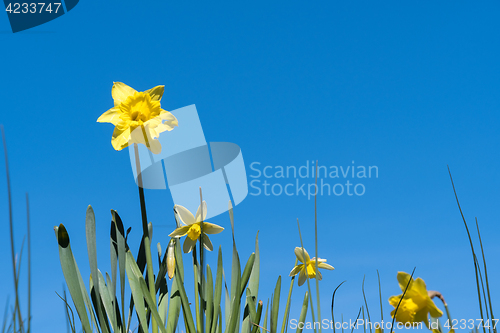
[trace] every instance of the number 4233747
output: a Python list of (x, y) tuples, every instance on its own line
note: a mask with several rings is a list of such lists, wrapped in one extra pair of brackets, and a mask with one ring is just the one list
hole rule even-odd
[(473, 329), (477, 327), (478, 328), (490, 328), (495, 329), (499, 319), (495, 319), (489, 320), (475, 319), (468, 319), (470, 320), (462, 319), (460, 320), (456, 319), (452, 319), (451, 322), (448, 320), (444, 323), (444, 327), (450, 329)]
[(57, 14), (60, 8), (61, 3), (9, 3), (7, 7), (6, 6), (6, 11), (11, 14), (26, 14), (28, 13), (33, 14), (37, 13), (40, 14), (45, 12)]

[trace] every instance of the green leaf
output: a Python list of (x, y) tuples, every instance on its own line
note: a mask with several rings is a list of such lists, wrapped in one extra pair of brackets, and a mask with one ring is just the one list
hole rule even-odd
[[(304, 323), (307, 314), (308, 304), (308, 293), (306, 290), (305, 294), (301, 311), (299, 318), (299, 323)], [(302, 328), (297, 328), (297, 333), (301, 333), (303, 329), (303, 325), (302, 324)]]
[[(222, 314), (220, 311), (220, 307), (222, 291), (223, 264), (222, 259), (222, 253), (221, 246), (219, 246), (218, 258), (216, 278), (215, 285), (215, 294), (213, 306), (214, 308), (213, 318), (212, 321), (213, 325), (211, 333), (216, 333), (215, 329), (218, 317), (219, 315), (222, 319)], [(210, 331), (207, 332), (210, 333)]]
[(213, 287), (213, 279), (211, 270), (209, 265), (207, 263), (206, 274), (207, 282), (205, 286), (206, 313), (206, 317), (205, 328), (206, 332), (211, 332), (211, 328), (212, 324), (214, 308)]
[(86, 309), (86, 304), (85, 300), (86, 290), (82, 292), (80, 281), (78, 268), (73, 256), (70, 244), (69, 236), (63, 224), (54, 228), (59, 246), (59, 254), (61, 265), (66, 282), (69, 291), (81, 322), (84, 332), (91, 333), (92, 331)]
[(274, 292), (274, 296), (272, 304), (270, 321), (271, 325), (270, 330), (271, 333), (276, 333), (277, 331), (278, 316), (279, 308), (280, 293), (281, 283), (281, 276), (279, 276)]
[(139, 283), (146, 301), (153, 316), (156, 321), (158, 326), (159, 326), (162, 333), (166, 333), (166, 331), (164, 323), (161, 319), (161, 318), (156, 308), (156, 306), (155, 302), (151, 296), (149, 292), (149, 290), (145, 280), (142, 275), (139, 278)]
[(247, 262), (242, 275), (240, 293), (240, 298), (242, 297), (243, 293), (245, 290), (250, 277), (251, 272), (254, 264), (255, 258), (255, 253), (252, 253), (249, 258)]
[[(97, 277), (97, 283), (94, 284), (94, 291), (96, 295), (97, 305), (96, 311), (99, 319), (99, 323), (104, 324), (104, 318), (101, 309), (99, 305), (101, 303), (100, 298), (101, 300), (98, 278), (98, 267), (97, 263), (96, 242), (96, 236), (95, 215), (93, 210), (91, 206), (89, 205), (86, 212), (86, 225), (85, 223), (86, 237), (88, 254), (91, 273), (93, 277)], [(105, 333), (109, 332), (106, 325), (101, 325), (101, 330)]]
[[(182, 277), (182, 271), (179, 266), (180, 262), (176, 259), (176, 267), (175, 276), (177, 280), (177, 285), (181, 300), (184, 317), (187, 329), (188, 329), (188, 333), (194, 333), (196, 332), (192, 314), (187, 296), (185, 291), (184, 284)], [(176, 253), (177, 255), (177, 250)]]
[(262, 313), (263, 306), (263, 302), (261, 301), (259, 301), (257, 308), (257, 310), (254, 321), (252, 325), (253, 327), (251, 331), (253, 333), (257, 333), (258, 329), (259, 331), (259, 326)]
[(139, 321), (143, 332), (148, 332), (148, 328), (146, 316), (146, 309), (144, 303), (144, 295), (139, 281), (139, 277), (143, 277), (132, 254), (130, 251), (127, 251), (126, 256), (126, 271), (135, 306), (136, 311), (139, 318)]
[[(109, 289), (104, 280), (102, 273), (98, 269), (99, 279), (99, 288), (102, 302), (106, 312), (107, 316), (110, 320), (113, 332), (118, 332), (117, 320), (116, 319), (115, 310)], [(109, 277), (109, 275), (106, 276)]]
[(266, 307), (265, 315), (264, 320), (263, 326), (266, 331), (269, 331), (267, 330), (268, 328), (268, 324), (267, 326), (268, 320), (268, 315), (269, 303), (269, 299), (268, 299)]
[(249, 281), (249, 288), (251, 292), (251, 295), (257, 299), (258, 297), (259, 282), (260, 268), (260, 253), (259, 249), (258, 232), (257, 233), (255, 243), (255, 258)]
[(116, 211), (112, 210), (111, 212), (112, 216), (112, 220), (115, 225), (115, 229), (117, 248), (118, 260), (120, 279), (121, 302), (122, 314), (122, 318), (124, 325), (126, 320), (125, 313), (125, 274), (126, 250), (125, 233), (124, 229), (123, 224), (120, 217)]

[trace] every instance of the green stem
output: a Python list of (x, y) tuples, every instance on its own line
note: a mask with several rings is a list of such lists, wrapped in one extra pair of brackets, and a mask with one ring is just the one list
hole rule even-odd
[[(287, 296), (287, 301), (284, 314), (282, 326), (281, 333), (285, 333), (286, 327), (287, 327), (289, 310), (291, 305), (291, 296), (292, 294), (295, 277), (294, 275), (291, 279), (291, 280), (288, 297)], [(295, 261), (294, 267), (297, 266), (298, 262), (298, 261), (297, 257)]]
[[(315, 263), (315, 267), (317, 274), (319, 274), (318, 261), (318, 234), (317, 211), (317, 198), (318, 188), (317, 184), (318, 172), (318, 160), (316, 160), (316, 164), (315, 185), (315, 256), (316, 258)], [(320, 279), (316, 278), (316, 290), (317, 296), (316, 300), (317, 300), (318, 322), (322, 323), (321, 322), (320, 296), (319, 285), (319, 280)], [(319, 332), (321, 333), (322, 331), (321, 323), (319, 326)]]
[[(310, 284), (309, 274), (307, 272), (307, 262), (304, 262), (304, 266), (306, 270), (306, 279), (308, 287), (308, 291), (311, 296), (309, 297), (311, 306), (311, 312), (314, 332), (316, 333), (316, 325), (314, 325), (315, 321), (314, 309)], [(300, 240), (302, 250), (302, 254), (305, 261), (306, 256), (305, 255), (304, 247), (301, 234), (299, 221), (297, 218), (298, 229)]]
[[(152, 263), (151, 249), (151, 245), (150, 241), (149, 234), (145, 201), (144, 190), (142, 186), (142, 176), (140, 164), (138, 147), (135, 142), (134, 147), (136, 163), (137, 180), (140, 200), (142, 221), (144, 246), (145, 250), (147, 267), (148, 285), (151, 296), (156, 305), (156, 300), (155, 285), (153, 268)], [(158, 333), (158, 327), (155, 319), (152, 316), (152, 323), (153, 333)]]
[(16, 265), (15, 254), (14, 237), (13, 220), (12, 199), (11, 190), (9, 169), (7, 148), (5, 134), (3, 126), (0, 127), (4, 149), (7, 184), (9, 211), (10, 242), (11, 240), (11, 254), (13, 270), (14, 277), (15, 291), (15, 307), (13, 315), (14, 333), (16, 329), (15, 325), (16, 323), (16, 312), (19, 319), (19, 325), (21, 332), (24, 332), (23, 321), (20, 309), (19, 301), (18, 282), (18, 277), (16, 273)]

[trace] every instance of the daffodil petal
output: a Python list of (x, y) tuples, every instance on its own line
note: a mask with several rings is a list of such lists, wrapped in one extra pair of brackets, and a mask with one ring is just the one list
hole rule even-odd
[[(411, 275), (405, 272), (398, 272), (397, 277), (398, 282), (401, 289), (403, 291), (405, 290), (411, 278)], [(408, 288), (408, 290), (411, 288), (411, 284)]]
[(299, 286), (303, 285), (307, 278), (305, 272), (305, 270), (301, 270), (299, 275), (298, 284)]
[(322, 275), (320, 271), (318, 270), (316, 273), (316, 277), (320, 282), (322, 279)]
[(210, 251), (213, 251), (213, 247), (212, 243), (207, 235), (203, 234), (202, 236), (203, 242), (204, 248)]
[(420, 310), (422, 311), (417, 312), (417, 313), (414, 318), (414, 320), (419, 322), (422, 321), (427, 328), (430, 327), (428, 319), (427, 310), (425, 309)]
[(160, 101), (164, 92), (164, 86), (162, 85), (160, 85), (153, 88), (144, 91), (144, 93), (148, 93), (151, 97), (152, 100), (156, 101)]
[(429, 313), (432, 317), (437, 318), (441, 317), (443, 314), (443, 312), (438, 308), (437, 307), (434, 302), (430, 299), (428, 301), (429, 304), (428, 305)]
[(225, 229), (222, 227), (211, 223), (205, 222), (203, 224), (203, 232), (207, 234), (217, 234), (223, 231)]
[(179, 205), (175, 205), (174, 208), (178, 215), (180, 219), (184, 224), (189, 225), (190, 225), (196, 222), (193, 215), (189, 210), (184, 207)]
[(428, 294), (425, 282), (420, 278), (416, 278), (418, 279), (415, 279), (411, 286), (412, 291), (416, 292), (422, 296), (423, 298), (427, 298), (428, 296)]
[[(298, 260), (304, 263), (305, 263), (311, 260), (310, 259), (309, 255), (307, 251), (301, 247), (296, 247), (294, 251), (295, 254)], [(305, 254), (305, 261), (303, 255), (303, 254)]]
[[(161, 143), (150, 135), (150, 132), (142, 129), (141, 127), (137, 127), (131, 134), (130, 144), (132, 143), (136, 143), (145, 145), (151, 152), (155, 154), (159, 154), (161, 151)], [(146, 132), (147, 137), (145, 137), (144, 132)]]
[(97, 122), (105, 123), (106, 122), (111, 123), (116, 126), (119, 123), (120, 119), (120, 112), (119, 108), (114, 107), (103, 113), (97, 120)]
[(318, 263), (318, 268), (320, 268), (330, 270), (334, 270), (334, 267), (330, 265), (323, 262), (319, 262), (321, 263)]
[[(200, 222), (205, 220), (207, 215), (207, 205), (205, 201), (203, 201), (201, 205), (198, 208), (195, 216), (195, 220), (196, 222)], [(203, 210), (203, 217), (201, 217), (201, 213)]]
[(196, 240), (191, 240), (191, 238), (187, 237), (186, 238), (183, 244), (183, 251), (184, 253), (188, 253), (191, 252), (196, 243)]
[(303, 263), (302, 265), (298, 265), (293, 268), (290, 273), (289, 276), (294, 276), (300, 272), (303, 267)]
[(389, 298), (389, 302), (393, 307), (397, 307), (397, 305), (399, 302), (401, 298), (401, 295), (397, 296), (392, 296)]
[(189, 226), (183, 226), (176, 229), (170, 234), (169, 233), (169, 237), (181, 237), (187, 234), (188, 230), (189, 230)]
[(120, 126), (120, 124), (118, 124), (115, 128), (112, 137), (111, 143), (115, 150), (119, 151), (126, 147), (130, 146), (130, 127)]
[(165, 110), (161, 109), (160, 115), (159, 115), (163, 122), (163, 125), (166, 126), (168, 131), (172, 130), (174, 127), (178, 126), (178, 121), (176, 117), (171, 113)]
[(119, 105), (120, 104), (125, 101), (128, 97), (136, 93), (137, 91), (129, 86), (121, 82), (114, 82), (112, 89), (112, 98), (113, 96), (115, 106)]

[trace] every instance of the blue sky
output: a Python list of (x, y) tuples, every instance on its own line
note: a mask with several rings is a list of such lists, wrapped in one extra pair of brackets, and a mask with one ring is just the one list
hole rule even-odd
[[(415, 275), (423, 278), (430, 289), (442, 292), (455, 319), (479, 319), (473, 264), (467, 236), (457, 208), (446, 168), (451, 168), (465, 215), (471, 225), (476, 215), (480, 223), (494, 300), (500, 296), (498, 259), (500, 248), (497, 244), (500, 159), (497, 155), (499, 114), (499, 4), (492, 1), (477, 3), (461, 1), (416, 2), (398, 1), (376, 2), (345, 1), (221, 3), (205, 2), (116, 1), (98, 2), (82, 1), (70, 13), (42, 26), (12, 35), (6, 13), (0, 20), (0, 39), (2, 43), (0, 93), (2, 123), (6, 131), (12, 179), (17, 252), (25, 232), (24, 192), (31, 197), (33, 281), (33, 330), (43, 332), (65, 331), (62, 304), (54, 292), (60, 292), (64, 281), (52, 226), (64, 223), (68, 229), (77, 260), (84, 276), (90, 275), (84, 237), (84, 211), (90, 203), (96, 211), (99, 259), (102, 270), (109, 270), (109, 209), (116, 209), (127, 226), (133, 226), (131, 238), (136, 250), (140, 236), (140, 209), (127, 151), (115, 152), (110, 143), (113, 125), (96, 123), (96, 119), (112, 105), (111, 82), (122, 81), (141, 91), (162, 84), (166, 86), (161, 106), (169, 111), (195, 103), (208, 141), (231, 141), (241, 146), (248, 176), (257, 174), (249, 168), (254, 161), (264, 166), (301, 166), (316, 159), (324, 166), (378, 166), (378, 178), (350, 180), (366, 185), (364, 196), (318, 196), (319, 254), (337, 269), (322, 274), (322, 316), (328, 318), (332, 290), (343, 280), (348, 280), (338, 293), (335, 312), (354, 319), (362, 302), (361, 283), (363, 278), (373, 320), (380, 317), (376, 268), (381, 274), (385, 319), (389, 318), (388, 296), (399, 294), (396, 273), (417, 267)], [(278, 274), (285, 278), (281, 293), (286, 294), (289, 272), (295, 260), (293, 249), (300, 244), (295, 220), (299, 217), (306, 248), (314, 252), (314, 202), (303, 196), (248, 196), (235, 210), (237, 247), (245, 261), (251, 252), (258, 229), (262, 254), (260, 299), (270, 298)], [(173, 226), (172, 201), (169, 191), (146, 191), (149, 219), (156, 226), (153, 241), (166, 244)], [(0, 187), (2, 267), (0, 301), (13, 298), (5, 178), (1, 176)], [(214, 245), (223, 245), (226, 270), (229, 270), (231, 238), (228, 231), (212, 237)], [(295, 288), (292, 315), (297, 318), (305, 287)], [(211, 220), (229, 229), (229, 217), (223, 214)], [(286, 186), (289, 180), (272, 178), (268, 181)], [(329, 179), (332, 185), (345, 179)]]

